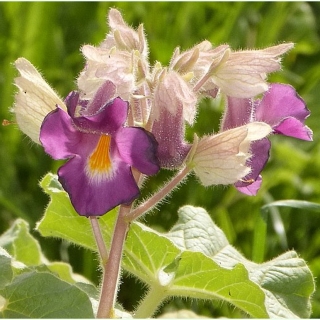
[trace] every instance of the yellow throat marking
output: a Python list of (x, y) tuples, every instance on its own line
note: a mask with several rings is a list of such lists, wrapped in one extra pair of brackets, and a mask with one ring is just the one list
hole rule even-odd
[(89, 171), (94, 175), (97, 174), (108, 174), (112, 166), (112, 165), (109, 152), (110, 151), (111, 137), (112, 136), (106, 135), (101, 135), (101, 136), (95, 149), (90, 156), (88, 162)]

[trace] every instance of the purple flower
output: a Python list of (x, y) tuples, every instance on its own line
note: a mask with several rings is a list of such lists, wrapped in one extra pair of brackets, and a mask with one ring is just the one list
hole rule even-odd
[(157, 173), (159, 169), (158, 160), (156, 156), (157, 143), (153, 136), (142, 128), (136, 127), (123, 127), (127, 117), (128, 103), (119, 98), (109, 101), (108, 96), (113, 92), (112, 83), (106, 82), (98, 91), (91, 102), (80, 100), (77, 92), (71, 92), (66, 99), (67, 113), (59, 107), (47, 115), (43, 122), (40, 133), (40, 140), (46, 152), (55, 159), (69, 159), (58, 171), (59, 180), (69, 195), (73, 206), (80, 215), (89, 216), (96, 216), (104, 214), (119, 204), (128, 204), (139, 196), (139, 190), (131, 171), (131, 167), (134, 167), (144, 174), (151, 175)]
[[(259, 121), (267, 123), (272, 127), (274, 134), (280, 134), (304, 140), (312, 140), (312, 131), (304, 123), (310, 113), (301, 97), (296, 92), (292, 86), (283, 84), (272, 84), (264, 95), (261, 100), (243, 99), (228, 97), (228, 105), (222, 122), (221, 129), (225, 130), (240, 126), (253, 121)], [(259, 189), (261, 184), (261, 178), (260, 173), (268, 161), (271, 144), (268, 138), (253, 142), (251, 146), (252, 157), (248, 160), (252, 171), (243, 179), (235, 184), (238, 190), (249, 195), (255, 195)]]
[(171, 114), (169, 110), (163, 109), (160, 114), (159, 119), (154, 122), (153, 126), (152, 131), (158, 143), (157, 157), (158, 157), (160, 164), (161, 168), (171, 169), (175, 169), (181, 166), (183, 162), (188, 154), (190, 150), (192, 145), (188, 143), (184, 140), (185, 131), (185, 127), (182, 114), (182, 108), (181, 106), (176, 109), (176, 114)]

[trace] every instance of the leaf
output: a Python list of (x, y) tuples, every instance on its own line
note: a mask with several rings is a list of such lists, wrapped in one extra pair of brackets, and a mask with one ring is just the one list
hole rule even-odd
[(1, 310), (1, 314), (3, 318), (19, 318), (23, 317), (34, 318), (92, 318), (94, 317), (90, 300), (86, 294), (80, 289), (61, 280), (50, 273), (44, 272), (31, 271), (20, 274), (14, 280), (2, 290), (0, 290), (0, 294), (6, 301), (4, 306)]
[(197, 208), (189, 206), (185, 206), (179, 210), (179, 220), (173, 229), (168, 233), (168, 237), (178, 246), (182, 249), (201, 252), (224, 268), (235, 268), (241, 263), (247, 270), (252, 281), (261, 287), (266, 297), (265, 306), (270, 317), (300, 317), (305, 318), (310, 316), (311, 309), (310, 298), (314, 290), (314, 283), (312, 275), (304, 260), (300, 259), (294, 251), (289, 251), (274, 259), (266, 263), (258, 264), (252, 262), (248, 260), (229, 244), (223, 232), (213, 223), (205, 210), (201, 208)]
[(11, 257), (5, 250), (0, 247), (0, 271), (1, 269), (0, 276), (0, 289), (2, 289), (8, 282), (9, 284), (13, 276), (13, 272), (11, 266)]
[(17, 219), (10, 228), (5, 233), (0, 236), (0, 246), (6, 249), (16, 260), (21, 262), (28, 266), (40, 264), (42, 257), (41, 250), (40, 246), (38, 242), (29, 232), (29, 224), (25, 221), (21, 219)]
[[(71, 203), (68, 195), (62, 188), (55, 174), (49, 173), (41, 180), (40, 184), (43, 189), (51, 198), (45, 214), (41, 221), (37, 224), (36, 229), (40, 232), (42, 236), (51, 236), (61, 238), (89, 249), (96, 251), (96, 244), (92, 232), (89, 219), (78, 215), (75, 211)], [(116, 210), (113, 210), (99, 219), (100, 225), (105, 238), (108, 239), (107, 243), (110, 241), (113, 224), (114, 223)]]
[(320, 212), (320, 204), (312, 202), (299, 200), (278, 200), (280, 201), (275, 201), (267, 204), (262, 207), (261, 209), (262, 211), (266, 211), (273, 207), (288, 207), (302, 209), (309, 211)]
[[(29, 226), (27, 222), (21, 219), (17, 219), (10, 228), (5, 233), (0, 236), (0, 248), (0, 308), (2, 317), (30, 317), (34, 318), (43, 317), (90, 317), (93, 315), (91, 303), (98, 297), (97, 289), (87, 280), (83, 277), (73, 273), (70, 265), (62, 262), (49, 262), (41, 252), (41, 248), (38, 242), (29, 232)], [(67, 300), (60, 303), (59, 299)], [(53, 299), (51, 295), (57, 297)], [(5, 247), (9, 253), (4, 249)]]

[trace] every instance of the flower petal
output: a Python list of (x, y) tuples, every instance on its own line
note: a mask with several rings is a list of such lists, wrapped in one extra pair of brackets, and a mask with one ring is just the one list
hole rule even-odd
[(247, 123), (251, 122), (251, 115), (252, 107), (251, 100), (249, 99), (234, 98), (227, 96), (227, 104), (224, 115), (221, 122), (221, 130), (223, 131), (244, 125)]
[(55, 108), (57, 109), (53, 111), (46, 116), (42, 124), (40, 132), (40, 141), (44, 148), (46, 153), (52, 156), (56, 160), (69, 158), (75, 154), (74, 146), (78, 146), (81, 139), (81, 133), (75, 129), (72, 124), (72, 120), (68, 113), (59, 108)]
[(72, 203), (75, 209), (80, 215), (87, 216), (99, 216), (104, 214), (120, 204), (128, 204), (139, 196), (139, 190), (133, 177), (129, 165), (126, 164), (120, 161), (117, 164), (117, 172), (110, 179), (104, 178), (97, 180), (90, 180), (90, 179), (85, 172), (86, 159), (79, 156), (75, 156), (59, 169), (58, 173), (60, 182), (69, 195)]
[(175, 169), (182, 165), (183, 162), (190, 151), (191, 145), (185, 142), (184, 138), (185, 134), (185, 128), (184, 121), (182, 115), (182, 107), (179, 107), (176, 115), (173, 115), (166, 109), (161, 110), (160, 116), (159, 120), (155, 121), (152, 128), (152, 132), (154, 135), (158, 143), (158, 152), (157, 152), (161, 167), (169, 169)]
[(241, 98), (251, 98), (268, 90), (268, 86), (266, 82), (266, 74), (280, 69), (280, 56), (289, 50), (293, 47), (293, 43), (286, 43), (260, 50), (249, 50), (232, 52), (227, 60), (218, 67), (216, 72), (212, 78), (214, 82), (226, 95)]
[[(105, 104), (95, 114), (86, 116), (77, 116), (71, 112), (78, 113), (75, 111), (80, 103), (79, 98), (79, 94), (75, 92), (67, 97), (66, 102), (69, 111), (73, 121), (80, 131), (85, 132), (93, 132), (97, 134), (112, 134), (118, 130), (119, 128), (123, 126), (127, 118), (128, 107), (128, 103), (124, 101), (120, 98), (117, 98), (112, 101)], [(96, 104), (104, 103), (99, 99), (106, 96), (99, 92), (96, 94), (100, 96), (96, 99)]]
[(261, 172), (265, 166), (269, 158), (269, 154), (271, 146), (270, 140), (266, 138), (260, 140), (252, 142), (250, 152), (252, 155), (250, 159), (248, 160), (246, 165), (251, 168), (251, 172), (235, 184), (236, 187), (243, 187), (248, 186), (255, 182), (259, 176)]
[(261, 101), (257, 104), (255, 112), (256, 117), (256, 121), (263, 121), (268, 123), (272, 126), (279, 124), (283, 119), (289, 117), (293, 117), (297, 119), (303, 123), (310, 113), (301, 97), (297, 94), (295, 90), (292, 86), (284, 84), (272, 84), (269, 90), (264, 95)]
[(171, 69), (169, 72), (164, 71), (155, 89), (154, 96), (154, 101), (155, 107), (153, 110), (152, 115), (155, 120), (158, 120), (163, 109), (167, 109), (172, 115), (176, 115), (180, 107), (182, 107), (183, 113), (183, 117), (189, 124), (193, 124), (195, 117), (196, 113), (197, 97), (190, 84), (185, 81), (181, 75)]
[(262, 177), (260, 176), (259, 175), (256, 181), (255, 181), (251, 184), (247, 186), (237, 186), (237, 183), (236, 186), (237, 190), (244, 194), (251, 196), (255, 196), (259, 190), (261, 186), (262, 182)]
[(303, 124), (302, 122), (297, 119), (292, 117), (287, 117), (289, 118), (284, 119), (281, 123), (273, 128), (275, 133), (281, 134), (292, 137), (304, 140), (312, 141), (312, 137), (313, 133), (311, 129)]
[(118, 130), (114, 136), (114, 137), (120, 156), (124, 162), (136, 168), (141, 172), (148, 175), (152, 175), (157, 173), (160, 169), (158, 160), (156, 156), (157, 143), (152, 134), (142, 128), (136, 127), (126, 127)]
[(65, 104), (55, 92), (47, 83), (33, 65), (27, 60), (23, 58), (20, 58), (15, 61), (15, 65), (20, 74), (20, 77), (15, 78), (15, 84), (19, 90), (15, 97), (15, 104), (13, 109), (19, 128), (35, 142), (39, 144), (39, 138), (40, 128), (43, 120), (48, 113), (55, 109), (57, 105), (66, 110)]
[(271, 127), (265, 123), (253, 122), (241, 127), (237, 127), (220, 133), (216, 135), (201, 138), (199, 142), (195, 147), (196, 151), (191, 150), (190, 154), (194, 153), (192, 160), (190, 162), (192, 167), (204, 186), (223, 184), (232, 184), (240, 180), (250, 173), (250, 168), (246, 164), (251, 155), (250, 152), (250, 144), (254, 141), (262, 139), (272, 131)]
[(193, 159), (194, 167), (194, 171), (204, 186), (223, 184), (230, 184), (234, 183), (249, 173), (250, 169), (244, 165), (249, 155), (247, 150), (242, 150), (240, 153), (240, 145), (245, 139), (247, 135), (247, 129), (242, 127), (242, 128), (231, 129), (219, 134), (208, 137), (203, 137), (199, 142)]
[(112, 101), (111, 100), (115, 98), (116, 91), (116, 87), (112, 82), (107, 80), (97, 91), (95, 95), (88, 105), (86, 109), (85, 110), (85, 114), (88, 115), (92, 115), (96, 113), (108, 103)]

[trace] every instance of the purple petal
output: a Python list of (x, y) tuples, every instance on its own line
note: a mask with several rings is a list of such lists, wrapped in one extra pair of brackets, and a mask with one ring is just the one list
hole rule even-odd
[(55, 160), (68, 158), (75, 155), (74, 146), (77, 146), (81, 140), (81, 133), (76, 130), (72, 124), (72, 120), (66, 112), (59, 108), (49, 113), (45, 118), (42, 124), (40, 131), (40, 141), (44, 148), (46, 153), (52, 156)]
[(141, 172), (145, 174), (150, 175), (156, 174), (159, 170), (159, 162), (156, 156), (157, 142), (154, 138), (152, 134), (142, 128), (134, 127), (126, 127), (118, 130), (114, 136), (114, 137), (120, 156), (124, 162), (136, 168)]
[(59, 169), (58, 173), (60, 182), (69, 195), (73, 205), (78, 214), (85, 216), (98, 216), (104, 214), (120, 204), (129, 204), (136, 198), (139, 196), (139, 190), (133, 177), (130, 166), (120, 161), (112, 165), (116, 165), (117, 169), (113, 176), (109, 178), (102, 177), (98, 179), (91, 179), (86, 172), (86, 159), (82, 158), (79, 156), (75, 156)]
[(292, 137), (304, 140), (312, 141), (312, 134), (313, 136), (312, 130), (295, 118), (291, 117), (289, 117), (285, 119), (278, 125), (273, 128), (275, 133), (281, 134)]
[(85, 111), (85, 115), (92, 115), (96, 113), (109, 102), (114, 98), (116, 92), (116, 88), (114, 84), (111, 81), (107, 80), (97, 91), (94, 97), (88, 105), (87, 109)]
[(98, 133), (103, 134), (112, 134), (118, 130), (119, 128), (123, 126), (127, 118), (128, 107), (128, 103), (124, 101), (120, 98), (116, 98), (111, 102), (103, 107), (99, 112), (91, 116), (86, 116), (78, 117), (73, 119), (76, 125), (80, 130)]
[[(66, 104), (70, 115), (75, 125), (83, 132), (94, 132), (97, 134), (112, 134), (116, 131), (123, 126), (127, 118), (128, 108), (128, 103), (124, 101), (120, 98), (117, 98), (110, 102), (106, 101), (106, 103), (94, 114), (86, 116), (77, 116), (77, 108), (80, 104), (82, 113), (86, 113), (86, 110), (83, 110), (83, 101), (79, 100), (79, 94), (76, 92), (71, 92), (66, 99)], [(98, 92), (96, 100), (95, 105), (99, 105), (103, 96), (102, 92)]]
[(82, 112), (81, 111), (85, 108), (88, 103), (88, 101), (82, 100), (79, 99), (79, 92), (75, 91), (71, 91), (67, 96), (65, 99), (65, 103), (68, 109), (68, 113), (71, 118), (73, 119), (77, 113), (78, 114)]
[(261, 186), (262, 182), (262, 177), (260, 176), (259, 175), (256, 181), (255, 181), (251, 184), (247, 186), (240, 187), (236, 187), (238, 191), (239, 191), (247, 195), (251, 196), (255, 196), (259, 190)]
[(222, 120), (221, 126), (221, 130), (223, 131), (237, 127), (248, 123), (251, 122), (251, 113), (252, 107), (250, 99), (243, 99), (239, 98), (227, 97), (227, 104), (225, 113)]
[(182, 112), (182, 107), (179, 107), (175, 115), (171, 114), (169, 110), (165, 109), (161, 110), (160, 116), (159, 120), (155, 121), (153, 125), (152, 131), (159, 145), (158, 146), (157, 155), (160, 162), (160, 166), (164, 168), (170, 169), (174, 169), (178, 167), (182, 164), (188, 153), (190, 151), (191, 145), (185, 142), (184, 138), (185, 128)]
[(257, 121), (263, 121), (273, 126), (278, 124), (285, 118), (289, 117), (293, 117), (297, 119), (303, 123), (310, 113), (301, 97), (297, 94), (295, 90), (292, 86), (283, 84), (272, 84), (268, 92), (266, 92), (260, 103), (257, 106), (255, 114)]
[(269, 158), (269, 153), (271, 145), (270, 141), (266, 138), (265, 138), (258, 141), (254, 141), (251, 145), (251, 151), (252, 157), (248, 160), (246, 165), (250, 166), (251, 168), (251, 172), (245, 177), (240, 181), (239, 181), (234, 185), (238, 188), (239, 187), (246, 187), (250, 185), (254, 182), (256, 181), (267, 162)]

